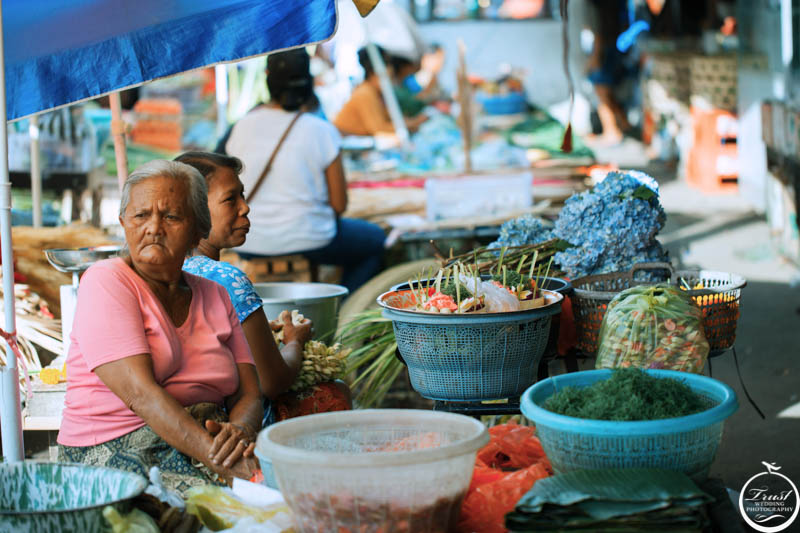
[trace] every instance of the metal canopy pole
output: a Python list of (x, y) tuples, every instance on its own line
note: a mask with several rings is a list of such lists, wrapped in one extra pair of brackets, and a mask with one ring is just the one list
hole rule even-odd
[(43, 227), (42, 202), (42, 175), (40, 162), (39, 135), (39, 130), (38, 115), (33, 115), (30, 119), (29, 133), (30, 135), (30, 166), (31, 180), (32, 202), (33, 227), (38, 228)]
[[(2, 261), (3, 295), (5, 319), (5, 331), (13, 336), (16, 332), (15, 317), (14, 274), (11, 227), (11, 184), (9, 178), (8, 157), (7, 120), (4, 51), (2, 24), (2, 3), (0, 3), (0, 86), (0, 181), (0, 244)], [(18, 462), (24, 459), (19, 388), (19, 376), (16, 357), (10, 346), (6, 342), (6, 365), (0, 365), (0, 428), (4, 460), (11, 462)]]

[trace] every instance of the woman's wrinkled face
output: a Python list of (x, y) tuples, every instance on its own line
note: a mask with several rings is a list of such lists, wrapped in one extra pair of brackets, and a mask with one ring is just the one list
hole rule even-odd
[(208, 242), (218, 249), (231, 248), (243, 245), (250, 227), (250, 222), (247, 216), (250, 210), (244, 198), (244, 188), (238, 176), (230, 168), (218, 167), (209, 181), (208, 201), (212, 224)]
[(145, 264), (153, 266), (181, 265), (188, 252), (199, 244), (199, 236), (195, 224), (194, 216), (188, 202), (189, 188), (184, 181), (168, 177), (160, 176), (148, 179), (133, 186), (130, 192), (130, 200), (125, 212), (120, 221), (124, 229), (132, 260), (136, 264)]

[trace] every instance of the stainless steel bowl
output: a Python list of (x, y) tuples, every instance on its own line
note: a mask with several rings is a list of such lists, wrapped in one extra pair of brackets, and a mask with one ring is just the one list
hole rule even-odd
[(322, 283), (289, 282), (254, 283), (255, 292), (262, 298), (264, 310), (270, 320), (277, 319), (281, 311), (286, 310), (291, 311), (296, 309), (307, 318), (313, 320), (314, 338), (318, 340), (330, 340), (334, 333), (338, 320), (339, 304), (348, 293), (348, 289), (342, 286)]
[(46, 256), (51, 265), (59, 271), (69, 273), (82, 272), (86, 270), (95, 262), (115, 256), (121, 251), (121, 247), (116, 245), (103, 246), (68, 249), (53, 249), (43, 250)]

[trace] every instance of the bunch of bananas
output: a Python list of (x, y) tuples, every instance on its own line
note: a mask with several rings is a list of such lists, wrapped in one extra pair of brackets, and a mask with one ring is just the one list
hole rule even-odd
[(291, 391), (298, 391), (315, 385), (322, 382), (330, 381), (342, 377), (345, 370), (347, 357), (352, 350), (344, 347), (339, 343), (329, 346), (322, 342), (312, 340), (306, 343), (304, 350), (304, 357), (301, 369), (294, 383), (290, 388)]
[[(346, 360), (352, 349), (345, 348), (339, 343), (329, 346), (322, 342), (311, 340), (305, 344), (301, 369), (294, 383), (290, 388), (291, 391), (298, 391), (315, 385), (319, 383), (331, 381), (340, 378), (345, 374)], [(294, 325), (301, 325), (306, 318), (296, 310), (292, 310), (292, 321)], [(283, 339), (283, 330), (273, 331), (276, 342), (281, 343)]]

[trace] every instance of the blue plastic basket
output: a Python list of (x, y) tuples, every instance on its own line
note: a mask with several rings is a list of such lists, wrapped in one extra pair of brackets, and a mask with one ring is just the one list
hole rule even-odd
[[(573, 288), (570, 281), (562, 278), (552, 277), (541, 277), (539, 280), (540, 288), (558, 293), (564, 296), (569, 296), (573, 293)], [(552, 316), (547, 344), (542, 355), (547, 356), (556, 355), (560, 329), (560, 315), (557, 314)], [(392, 291), (401, 291), (410, 289), (407, 282), (396, 285), (391, 288)], [(484, 274), (481, 279), (489, 279), (490, 275)], [(429, 279), (422, 279), (420, 283), (427, 284)]]
[(667, 370), (645, 370), (658, 379), (668, 377), (684, 381), (693, 391), (706, 399), (709, 406), (708, 410), (688, 416), (661, 420), (623, 422), (581, 419), (557, 414), (540, 407), (555, 392), (565, 387), (586, 387), (596, 382), (610, 378), (612, 370), (593, 370), (565, 374), (546, 379), (532, 386), (521, 397), (521, 412), (536, 425), (538, 436), (555, 472), (560, 473), (581, 469), (651, 467), (682, 471), (696, 481), (703, 481), (707, 476), (722, 437), (724, 421), (739, 408), (735, 393), (729, 386), (715, 379), (699, 375)]
[(552, 316), (560, 312), (561, 304), (560, 300), (545, 307), (518, 312), (468, 315), (444, 315), (410, 312), (384, 307), (382, 315), (392, 321), (399, 352), (407, 366), (412, 387), (425, 398), (446, 401), (478, 401), (516, 397), (537, 380), (538, 366), (547, 344)]
[(502, 115), (523, 113), (527, 107), (526, 95), (521, 92), (511, 92), (504, 95), (491, 95), (484, 93), (478, 93), (475, 98), (482, 106), (488, 115)]

